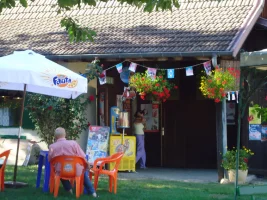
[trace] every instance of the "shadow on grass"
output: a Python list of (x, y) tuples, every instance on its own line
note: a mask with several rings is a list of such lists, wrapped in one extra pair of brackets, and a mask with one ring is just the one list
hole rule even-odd
[[(118, 180), (118, 192), (116, 195), (108, 192), (108, 180), (106, 177), (100, 178), (97, 194), (101, 195), (99, 199), (115, 200), (119, 199), (139, 200), (159, 200), (163, 199), (178, 200), (213, 200), (217, 199), (228, 200), (233, 200), (233, 185), (222, 185), (214, 183), (200, 184), (202, 183), (187, 183), (174, 181), (158, 180)], [(3, 192), (0, 193), (0, 200), (31, 200), (54, 199), (53, 195), (49, 193), (43, 193), (41, 188), (36, 188), (35, 186), (37, 170), (37, 166), (32, 166), (28, 167), (19, 167), (17, 181), (27, 182), (29, 186), (25, 188), (15, 189), (7, 189)], [(59, 194), (57, 198), (58, 200), (69, 199), (75, 199), (75, 195), (70, 195), (64, 191), (64, 189), (60, 186)], [(6, 169), (6, 181), (12, 180), (13, 176), (13, 167), (9, 166)], [(244, 197), (239, 197), (240, 200), (249, 200), (251, 196), (246, 196)], [(89, 197), (83, 194), (79, 199), (88, 199)], [(257, 199), (267, 199), (263, 196), (257, 196)]]

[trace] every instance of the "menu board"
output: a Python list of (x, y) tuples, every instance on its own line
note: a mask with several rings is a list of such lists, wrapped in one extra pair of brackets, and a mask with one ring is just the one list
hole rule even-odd
[(90, 126), (89, 129), (88, 139), (87, 144), (86, 151), (86, 155), (88, 155), (89, 159), (90, 160), (88, 160), (90, 164), (93, 164), (96, 159), (99, 158), (107, 157), (108, 155), (108, 149), (109, 139), (110, 127), (104, 126)]

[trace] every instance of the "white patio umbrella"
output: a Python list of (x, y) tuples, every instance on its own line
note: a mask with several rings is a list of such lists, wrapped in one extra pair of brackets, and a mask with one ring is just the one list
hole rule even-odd
[(20, 139), (21, 130), (23, 117), (24, 105), (25, 98), (26, 92), (30, 92), (53, 96), (65, 98), (70, 98), (74, 99), (83, 93), (87, 93), (87, 79), (76, 73), (50, 60), (45, 58), (46, 57), (29, 50), (24, 51), (16, 51), (12, 54), (4, 57), (0, 57), (0, 89), (9, 90), (14, 90), (23, 91), (23, 101), (21, 111), (19, 126), (17, 148), (15, 165), (14, 170), (13, 184), (16, 188), (16, 183), (17, 167)]

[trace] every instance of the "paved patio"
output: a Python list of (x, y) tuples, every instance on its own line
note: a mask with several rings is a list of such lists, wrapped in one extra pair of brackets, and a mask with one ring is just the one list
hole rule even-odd
[(139, 169), (138, 168), (136, 172), (119, 172), (119, 179), (132, 179), (136, 180), (147, 179), (171, 180), (173, 181), (194, 182), (206, 183), (211, 182), (217, 182), (217, 171), (214, 169), (181, 169), (161, 168), (149, 168), (147, 169)]

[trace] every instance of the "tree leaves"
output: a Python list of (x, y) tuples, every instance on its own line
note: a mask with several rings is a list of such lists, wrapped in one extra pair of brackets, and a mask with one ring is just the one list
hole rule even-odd
[(92, 30), (88, 28), (81, 27), (75, 20), (69, 17), (68, 17), (61, 19), (61, 27), (65, 27), (65, 28), (69, 35), (69, 38), (70, 42), (79, 42), (83, 41), (84, 42), (88, 40), (92, 42), (93, 41), (95, 36), (96, 36), (96, 33)]
[(26, 108), (29, 112), (30, 117), (35, 126), (35, 128), (41, 139), (47, 143), (48, 145), (54, 142), (54, 130), (58, 127), (64, 127), (66, 130), (68, 139), (75, 139), (79, 138), (81, 132), (87, 128), (88, 121), (84, 113), (89, 102), (88, 100), (83, 98), (83, 96), (77, 98), (73, 100), (66, 99), (55, 97), (37, 94), (28, 94), (28, 99)]
[[(95, 31), (94, 31), (87, 27), (81, 27), (75, 20), (70, 17), (65, 17), (60, 21), (61, 27), (65, 27), (65, 29), (68, 33), (70, 42), (78, 42), (93, 41), (96, 35)], [(144, 6), (144, 11), (151, 12), (155, 10), (172, 10), (172, 7), (180, 7), (178, 0), (116, 0), (122, 4), (125, 3), (135, 6), (140, 7)], [(81, 8), (82, 3), (84, 5), (96, 6), (97, 2), (96, 0), (57, 0), (56, 6), (58, 7), (57, 14), (60, 14), (65, 11), (68, 11), (76, 7)], [(9, 8), (15, 7), (16, 0), (0, 0), (0, 14), (4, 8)], [(27, 0), (19, 0), (19, 3), (24, 7), (28, 7)], [(109, 0), (101, 0), (100, 1), (106, 2)]]

